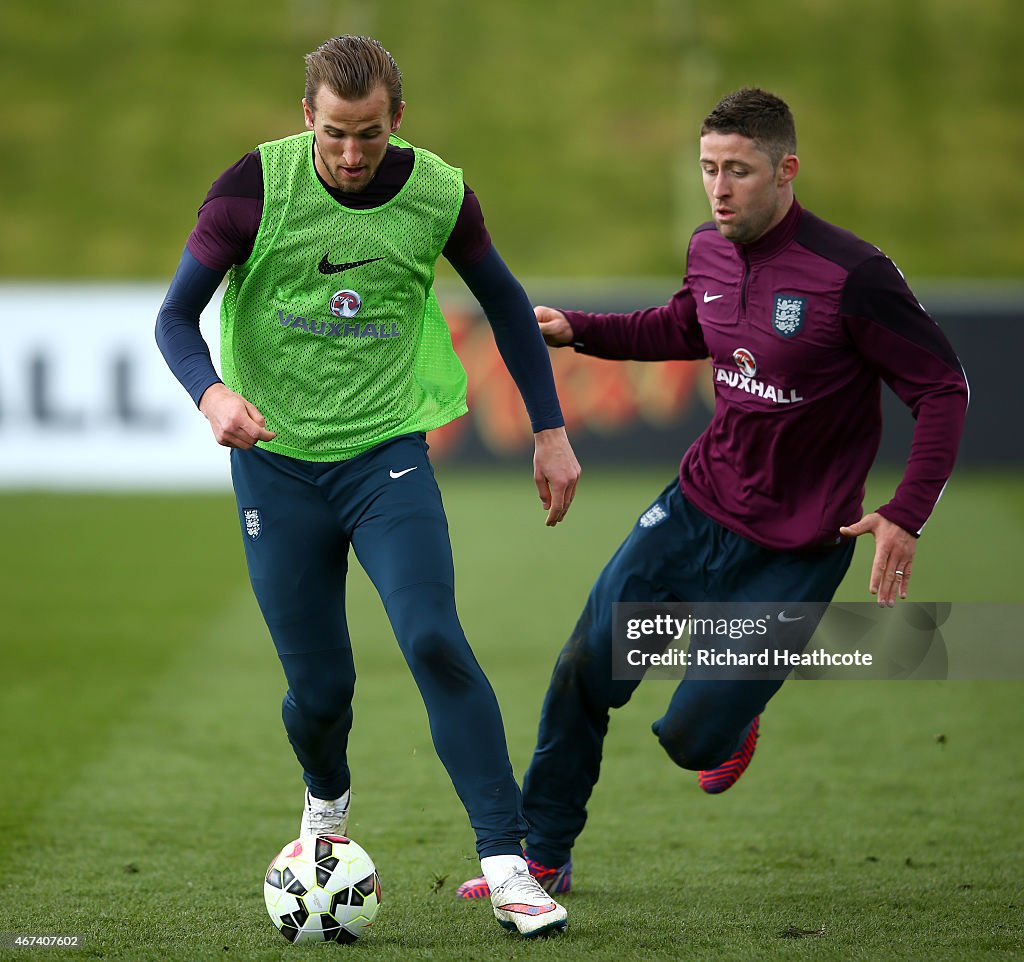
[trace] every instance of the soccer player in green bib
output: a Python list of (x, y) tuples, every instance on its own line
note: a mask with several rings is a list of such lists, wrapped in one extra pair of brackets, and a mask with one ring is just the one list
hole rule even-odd
[[(432, 289), (436, 261), (443, 253), (481, 303), (504, 361), (520, 389), (535, 435), (534, 478), (551, 526), (562, 520), (572, 501), (580, 469), (567, 439), (547, 353), (527, 297), (492, 245), (476, 195), (465, 185), (460, 170), (396, 137), (404, 112), (400, 71), (389, 53), (371, 37), (339, 36), (306, 56), (305, 132), (261, 145), (222, 173), (206, 196), (157, 320), (157, 341), (169, 366), (208, 420), (217, 442), (231, 449), (231, 470), (251, 583), (289, 682), (282, 709), (287, 734), (305, 774), (301, 834), (345, 834), (352, 783), (346, 757), (355, 675), (343, 596), (350, 545), (378, 591), (427, 709), (434, 745), (470, 818), (498, 922), (528, 937), (560, 931), (567, 913), (530, 875), (520, 843), (528, 828), (509, 759), (498, 703), (458, 623), (448, 526), (423, 436), (466, 412), (466, 379)], [(199, 316), (227, 274), (221, 317), (221, 377), (199, 329)]]

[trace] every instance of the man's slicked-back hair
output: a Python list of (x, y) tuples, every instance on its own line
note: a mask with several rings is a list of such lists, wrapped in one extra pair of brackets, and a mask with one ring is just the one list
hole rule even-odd
[(305, 57), (306, 70), (305, 97), (311, 107), (315, 109), (315, 96), (324, 85), (337, 96), (346, 100), (361, 100), (373, 92), (379, 85), (383, 85), (389, 96), (391, 115), (397, 113), (402, 101), (402, 75), (392, 55), (375, 39), (363, 36), (343, 35), (326, 41)]
[(724, 97), (707, 116), (703, 122), (700, 133), (702, 137), (708, 133), (739, 134), (752, 140), (762, 150), (768, 155), (776, 168), (785, 155), (796, 153), (797, 142), (794, 118), (788, 106), (780, 97), (758, 88), (743, 88)]

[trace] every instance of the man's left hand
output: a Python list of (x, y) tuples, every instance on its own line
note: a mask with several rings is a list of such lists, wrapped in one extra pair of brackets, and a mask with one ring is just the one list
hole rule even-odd
[(877, 596), (879, 607), (893, 607), (897, 596), (902, 600), (906, 600), (917, 539), (903, 528), (874, 512), (866, 515), (853, 525), (840, 527), (840, 532), (843, 536), (856, 537), (869, 532), (875, 537), (875, 553), (870, 580), (870, 591)]
[(546, 525), (553, 526), (563, 520), (573, 500), (581, 469), (569, 442), (564, 427), (539, 431), (535, 435), (534, 477), (543, 507), (548, 511)]

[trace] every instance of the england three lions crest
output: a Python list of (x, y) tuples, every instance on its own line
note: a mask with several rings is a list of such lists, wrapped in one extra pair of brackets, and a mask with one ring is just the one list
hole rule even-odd
[(260, 512), (255, 508), (248, 508), (243, 510), (243, 515), (246, 533), (251, 539), (255, 540), (260, 536), (262, 528)]
[(781, 335), (788, 338), (796, 335), (803, 326), (806, 302), (806, 298), (785, 294), (776, 294), (774, 299), (773, 322), (774, 329)]
[(641, 528), (650, 528), (656, 526), (664, 521), (668, 519), (669, 515), (666, 509), (659, 503), (655, 503), (646, 511), (641, 516), (638, 523)]

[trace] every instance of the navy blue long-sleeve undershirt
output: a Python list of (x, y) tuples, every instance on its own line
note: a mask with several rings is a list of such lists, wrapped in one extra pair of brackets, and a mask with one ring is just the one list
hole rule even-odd
[[(481, 306), (492, 328), (498, 349), (524, 400), (534, 432), (564, 425), (546, 347), (539, 332), (527, 294), (492, 245), (482, 259), (473, 265), (457, 264), (456, 269)], [(198, 405), (203, 394), (212, 384), (221, 382), (213, 363), (208, 345), (200, 332), (200, 315), (212, 298), (226, 273), (205, 267), (186, 247), (157, 317), (156, 328), (157, 343), (171, 371)]]
[(197, 407), (203, 394), (213, 384), (222, 382), (213, 364), (209, 348), (200, 330), (200, 315), (214, 295), (226, 272), (213, 270), (200, 263), (186, 247), (167, 293), (158, 313), (155, 332), (158, 346), (170, 370), (190, 395)]

